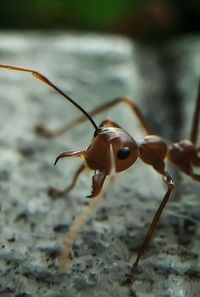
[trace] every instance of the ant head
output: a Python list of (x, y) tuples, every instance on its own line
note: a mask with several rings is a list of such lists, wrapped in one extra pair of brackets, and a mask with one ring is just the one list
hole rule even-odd
[(107, 175), (110, 173), (112, 165), (112, 158), (110, 150), (110, 146), (112, 146), (114, 160), (114, 164), (116, 172), (119, 172), (125, 170), (131, 166), (137, 160), (139, 153), (139, 149), (137, 144), (133, 138), (126, 132), (123, 129), (114, 127), (101, 128), (95, 133), (94, 138), (91, 144), (85, 152), (85, 156), (86, 162), (89, 168), (93, 170), (103, 171)]

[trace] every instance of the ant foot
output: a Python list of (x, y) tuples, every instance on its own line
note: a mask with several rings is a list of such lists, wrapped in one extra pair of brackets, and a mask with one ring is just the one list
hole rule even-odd
[(48, 190), (48, 194), (51, 198), (55, 199), (64, 198), (64, 196), (65, 192), (55, 187), (50, 187)]
[(41, 136), (45, 138), (52, 138), (54, 136), (52, 132), (46, 128), (47, 127), (43, 124), (38, 124), (38, 126), (37, 124), (34, 130), (37, 135)]
[(131, 286), (133, 283), (135, 279), (135, 271), (134, 273), (131, 271), (130, 271), (125, 279), (121, 282), (121, 286)]

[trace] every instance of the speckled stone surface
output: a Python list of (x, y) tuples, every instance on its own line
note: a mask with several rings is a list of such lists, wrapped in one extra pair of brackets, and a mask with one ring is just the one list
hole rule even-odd
[[(34, 127), (39, 122), (46, 122), (50, 128), (55, 128), (79, 115), (79, 111), (29, 74), (12, 72), (0, 69), (0, 239), (0, 296), (31, 297), (117, 296), (158, 297), (192, 297), (199, 296), (200, 286), (200, 262), (199, 257), (200, 247), (200, 204), (199, 195), (200, 185), (177, 171), (173, 166), (169, 165), (169, 170), (175, 179), (177, 187), (168, 206), (162, 216), (154, 236), (140, 264), (138, 273), (132, 286), (128, 288), (120, 285), (134, 260), (138, 249), (153, 215), (166, 190), (161, 177), (148, 166), (139, 161), (130, 169), (118, 175), (114, 184), (100, 203), (96, 211), (79, 233), (71, 252), (71, 264), (67, 271), (61, 273), (58, 268), (57, 258), (68, 230), (87, 202), (85, 196), (91, 192), (91, 175), (83, 174), (73, 191), (64, 199), (52, 200), (47, 193), (48, 186), (57, 186), (62, 188), (69, 183), (80, 161), (76, 159), (63, 160), (55, 168), (53, 164), (57, 155), (64, 151), (87, 148), (93, 135), (93, 127), (87, 122), (69, 131), (65, 135), (49, 140), (41, 138), (34, 133)], [(127, 94), (136, 102), (155, 129), (165, 137), (177, 140), (188, 137), (196, 95), (200, 64), (200, 39), (192, 37), (179, 40), (155, 49), (136, 44), (122, 37), (57, 33), (49, 34), (29, 32), (21, 33), (15, 32), (5, 33), (1, 32), (0, 37), (0, 63), (10, 64), (33, 68), (43, 73), (72, 96), (87, 110), (112, 98)], [(107, 116), (118, 122), (139, 141), (144, 137), (141, 127), (126, 106), (119, 106), (95, 118), (99, 124)]]

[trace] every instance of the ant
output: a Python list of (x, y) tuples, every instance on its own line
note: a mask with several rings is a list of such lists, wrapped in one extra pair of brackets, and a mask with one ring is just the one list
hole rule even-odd
[[(106, 177), (111, 174), (114, 159), (115, 172), (120, 172), (125, 170), (135, 163), (139, 157), (145, 163), (153, 167), (162, 177), (167, 189), (162, 201), (157, 210), (140, 247), (135, 261), (127, 277), (123, 282), (124, 285), (130, 285), (134, 280), (138, 265), (146, 247), (150, 240), (161, 215), (175, 187), (175, 183), (170, 175), (166, 170), (165, 161), (167, 159), (176, 165), (182, 171), (196, 181), (200, 181), (200, 175), (193, 171), (193, 167), (200, 167), (200, 157), (199, 155), (200, 149), (197, 145), (198, 130), (200, 113), (200, 80), (199, 83), (197, 97), (190, 138), (174, 143), (169, 143), (154, 132), (145, 119), (138, 107), (127, 97), (122, 97), (116, 98), (109, 102), (107, 102), (94, 109), (89, 113), (69, 96), (49, 80), (42, 74), (32, 69), (0, 64), (0, 68), (11, 70), (31, 73), (35, 78), (43, 82), (53, 89), (78, 108), (84, 114), (56, 131), (50, 131), (43, 125), (39, 125), (36, 130), (41, 135), (48, 138), (51, 138), (61, 134), (66, 130), (88, 119), (94, 128), (94, 135), (91, 143), (85, 151), (78, 150), (65, 152), (61, 153), (55, 160), (55, 164), (61, 159), (71, 157), (78, 157), (84, 160), (84, 164), (79, 167), (74, 176), (71, 183), (66, 189), (62, 190), (55, 188), (50, 189), (50, 194), (54, 196), (63, 196), (73, 188), (80, 174), (87, 168), (93, 170), (94, 174), (92, 178), (92, 192), (86, 197), (95, 198), (100, 194)], [(109, 119), (105, 120), (98, 126), (94, 120), (93, 116), (120, 103), (125, 103), (137, 117), (147, 136), (140, 142), (135, 141), (128, 133), (115, 122)], [(112, 147), (112, 157), (110, 153), (110, 147)]]

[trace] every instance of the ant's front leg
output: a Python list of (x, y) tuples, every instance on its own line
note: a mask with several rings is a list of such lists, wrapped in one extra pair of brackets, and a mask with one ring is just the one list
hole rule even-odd
[[(43, 123), (36, 125), (35, 130), (36, 133), (41, 136), (45, 138), (53, 138), (63, 134), (63, 133), (77, 125), (85, 121), (85, 117), (80, 116), (80, 117), (77, 118), (68, 123), (59, 129), (55, 130), (51, 130), (47, 128)], [(118, 124), (113, 121), (109, 119), (105, 119), (107, 120), (103, 120), (99, 127), (120, 127)], [(94, 115), (94, 112), (91, 112), (91, 114), (93, 113)]]
[[(49, 196), (53, 198), (63, 198), (68, 192), (72, 190), (76, 183), (81, 173), (87, 168), (86, 164), (84, 164), (79, 167), (74, 176), (70, 184), (63, 190), (61, 190), (55, 187), (50, 187), (49, 191), (48, 192)], [(104, 182), (105, 178), (106, 177), (104, 173), (100, 174), (95, 174), (93, 177), (93, 189), (91, 194), (86, 197), (91, 197), (96, 196), (98, 191), (100, 191)], [(61, 154), (56, 158), (55, 163), (56, 164), (57, 163), (59, 159), (67, 157), (76, 156), (80, 157), (85, 159), (85, 153), (81, 151), (75, 151), (71, 152), (66, 152)], [(121, 128), (118, 124), (113, 121), (109, 119), (105, 119), (100, 125), (100, 127), (110, 127)]]
[(67, 131), (68, 130), (72, 128), (80, 123), (81, 123), (88, 119), (86, 118), (85, 120), (85, 116), (81, 116), (73, 120), (65, 125), (57, 129), (53, 130), (49, 129), (45, 124), (41, 123), (37, 125), (36, 125), (34, 130), (36, 134), (45, 138), (50, 139), (61, 135)]
[[(115, 98), (109, 101), (98, 106), (90, 111), (89, 114), (91, 117), (101, 113), (109, 109), (110, 109), (119, 104), (126, 104), (127, 106), (137, 118), (139, 122), (143, 128), (145, 132), (145, 134), (155, 134), (155, 133), (145, 119), (141, 111), (140, 110), (132, 100), (128, 97), (123, 96), (125, 97), (121, 97)], [(43, 137), (50, 138), (56, 137), (63, 134), (64, 133), (68, 130), (79, 124), (80, 124), (86, 121), (87, 119), (85, 116), (81, 116), (76, 118), (70, 122), (65, 124), (61, 127), (52, 131), (43, 124), (41, 124), (37, 125), (35, 129), (36, 133)]]
[[(64, 198), (66, 194), (70, 192), (72, 190), (76, 183), (80, 175), (86, 168), (85, 164), (82, 164), (75, 173), (73, 178), (71, 182), (66, 188), (62, 190), (57, 188), (58, 187), (50, 187), (48, 191), (49, 196), (55, 199), (56, 198)], [(55, 161), (55, 166), (59, 159), (67, 157), (75, 156), (77, 157), (84, 158), (84, 152), (80, 151), (74, 151), (70, 152), (67, 152), (63, 153), (57, 157)]]
[(41, 135), (40, 136), (48, 139), (53, 138), (59, 135), (59, 132), (58, 134), (55, 132), (49, 129), (42, 123), (38, 124), (37, 124), (34, 129), (34, 130), (37, 135)]

